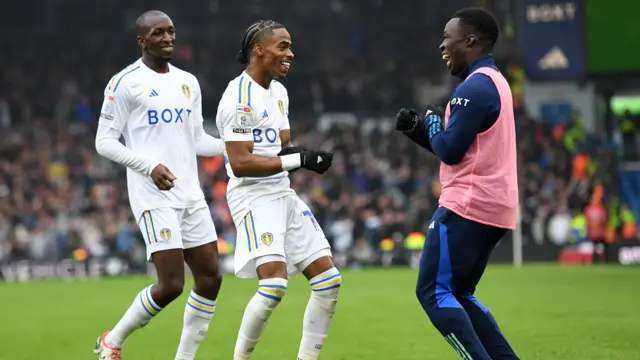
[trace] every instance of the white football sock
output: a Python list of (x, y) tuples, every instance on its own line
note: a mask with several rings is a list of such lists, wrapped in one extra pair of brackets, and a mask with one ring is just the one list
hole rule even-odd
[(216, 301), (205, 298), (197, 294), (192, 290), (190, 294), (185, 307), (183, 328), (181, 337), (175, 360), (193, 360), (195, 356), (200, 344), (208, 332), (208, 328), (216, 309)]
[(305, 312), (303, 323), (303, 333), (298, 355), (297, 360), (317, 360), (330, 327), (336, 307), (338, 294), (341, 284), (341, 276), (338, 270), (334, 267), (315, 277), (309, 280), (312, 289), (312, 293)]
[(257, 292), (250, 301), (246, 308), (241, 324), (235, 348), (234, 356), (233, 360), (249, 360), (269, 319), (273, 311), (280, 302), (285, 294), (287, 289), (287, 279), (279, 278), (259, 280), (259, 288)]
[(156, 315), (163, 309), (155, 303), (151, 295), (151, 288), (155, 285), (151, 285), (140, 292), (119, 322), (116, 325), (107, 335), (104, 342), (111, 347), (120, 348), (128, 336), (136, 330), (143, 327)]

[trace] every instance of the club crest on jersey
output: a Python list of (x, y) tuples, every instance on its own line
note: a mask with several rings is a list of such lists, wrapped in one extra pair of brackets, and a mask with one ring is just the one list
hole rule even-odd
[(171, 237), (171, 230), (168, 228), (163, 228), (160, 232), (160, 236), (164, 241), (168, 241)]
[(273, 240), (273, 236), (272, 233), (268, 232), (261, 234), (261, 240), (264, 244), (268, 246), (272, 244)]
[(181, 87), (181, 89), (183, 93), (186, 97), (188, 99), (190, 99), (191, 95), (191, 91), (188, 85), (184, 84)]
[(278, 100), (278, 106), (280, 111), (283, 116), (285, 115), (284, 109), (284, 105), (282, 100)]

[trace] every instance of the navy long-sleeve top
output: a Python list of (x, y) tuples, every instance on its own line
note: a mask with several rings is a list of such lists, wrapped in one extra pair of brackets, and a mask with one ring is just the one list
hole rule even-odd
[(428, 124), (424, 121), (411, 133), (407, 134), (412, 140), (433, 153), (443, 162), (448, 165), (454, 165), (460, 162), (474, 141), (477, 134), (481, 133), (489, 129), (497, 120), (500, 113), (501, 105), (499, 93), (491, 78), (483, 74), (475, 74), (469, 77), (471, 73), (481, 67), (490, 67), (497, 70), (493, 57), (487, 56), (478, 59), (469, 65), (459, 77), (466, 80), (456, 87), (449, 101), (450, 111), (450, 116), (445, 129), (435, 134), (429, 141), (428, 132)]

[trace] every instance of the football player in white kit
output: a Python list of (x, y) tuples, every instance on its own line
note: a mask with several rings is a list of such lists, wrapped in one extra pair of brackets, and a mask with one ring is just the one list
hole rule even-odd
[[(173, 54), (175, 31), (171, 18), (159, 11), (148, 11), (137, 19), (137, 39), (142, 51), (142, 57), (113, 77), (107, 86), (96, 138), (96, 149), (102, 156), (127, 167), (128, 192), (131, 206), (146, 243), (148, 257), (155, 264), (158, 281), (140, 292), (124, 315), (114, 328), (100, 336), (94, 351), (100, 359), (121, 359), (121, 349), (125, 340), (133, 331), (144, 326), (165, 307), (182, 293), (184, 284), (184, 262), (188, 265), (193, 275), (195, 283), (185, 306), (183, 329), (175, 360), (193, 360), (215, 311), (217, 296), (222, 282), (218, 265), (217, 236), (198, 178), (197, 155), (212, 156), (223, 155), (224, 142), (205, 133), (203, 127), (201, 91), (196, 77), (169, 64)], [(126, 147), (118, 141), (121, 135), (125, 138)]]
[(285, 77), (293, 59), (290, 35), (282, 25), (273, 21), (257, 21), (245, 31), (238, 60), (248, 66), (244, 72), (230, 82), (221, 99), (217, 115), (217, 125), (225, 145), (226, 167), (230, 179), (227, 190), (227, 199), (237, 230), (237, 237), (234, 261), (236, 276), (243, 278), (259, 277), (258, 290), (246, 307), (235, 347), (234, 360), (250, 359), (270, 316), (287, 291), (288, 276), (299, 270), (308, 279), (313, 290), (303, 319), (303, 332), (298, 355), (299, 360), (317, 359), (328, 332), (335, 309), (342, 276), (334, 266), (328, 241), (309, 209), (290, 187), (288, 172), (301, 167), (322, 174), (331, 166), (333, 154), (323, 151), (312, 151), (299, 147), (291, 147), (288, 114), (289, 99), (285, 87), (273, 79)]

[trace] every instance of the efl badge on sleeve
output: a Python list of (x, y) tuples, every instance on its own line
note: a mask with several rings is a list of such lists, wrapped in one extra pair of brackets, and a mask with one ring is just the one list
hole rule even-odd
[(236, 105), (236, 116), (235, 123), (233, 127), (233, 132), (239, 134), (250, 134), (252, 125), (252, 110), (250, 106), (244, 105)]
[(278, 106), (280, 111), (283, 116), (285, 115), (283, 102), (282, 100), (278, 100)]
[(267, 232), (261, 235), (261, 239), (264, 244), (268, 246), (272, 244), (273, 240), (273, 236), (271, 233)]
[(183, 93), (186, 97), (188, 99), (190, 99), (191, 95), (191, 91), (188, 85), (184, 84), (181, 87), (181, 89)]
[(109, 93), (105, 95), (105, 97), (100, 115), (100, 117), (105, 119), (108, 120), (114, 120), (114, 116), (112, 115), (115, 105), (115, 99), (113, 93)]
[(171, 237), (171, 230), (168, 228), (163, 228), (160, 232), (160, 236), (164, 241), (168, 241)]
[(109, 113), (114, 106), (115, 104), (115, 98), (113, 94), (114, 93), (109, 93), (105, 95), (105, 98), (103, 104), (102, 112)]

